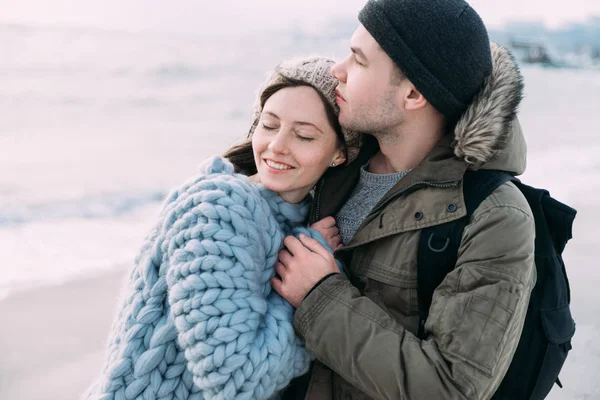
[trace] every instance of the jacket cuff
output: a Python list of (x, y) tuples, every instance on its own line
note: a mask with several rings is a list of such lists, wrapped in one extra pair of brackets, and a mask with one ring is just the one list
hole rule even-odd
[(307, 298), (316, 288), (328, 278), (332, 276), (332, 275), (339, 274), (338, 272), (332, 272), (320, 279), (320, 281), (315, 284), (310, 290), (304, 298), (303, 300)]
[(310, 328), (324, 309), (329, 305), (339, 292), (352, 287), (351, 283), (341, 273), (332, 273), (323, 278), (308, 294), (297, 309), (294, 316), (294, 327), (298, 336), (304, 339)]

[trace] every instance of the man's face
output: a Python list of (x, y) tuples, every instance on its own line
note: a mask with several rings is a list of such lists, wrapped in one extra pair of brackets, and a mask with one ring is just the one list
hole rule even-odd
[(350, 43), (351, 53), (347, 58), (332, 68), (332, 74), (340, 81), (337, 91), (337, 102), (340, 107), (339, 121), (343, 128), (361, 132), (375, 134), (389, 132), (402, 121), (402, 111), (399, 100), (402, 86), (393, 81), (394, 74), (398, 71), (390, 57), (383, 50), (365, 28), (361, 25), (352, 36)]

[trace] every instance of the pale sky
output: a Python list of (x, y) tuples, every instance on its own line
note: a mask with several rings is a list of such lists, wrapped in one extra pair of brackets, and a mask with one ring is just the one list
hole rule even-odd
[[(348, 19), (355, 16), (366, 0), (300, 0), (296, 1), (276, 0), (174, 0), (168, 1), (162, 0), (0, 0), (0, 23), (20, 23), (40, 25), (52, 25), (85, 26), (134, 31), (151, 31), (181, 33), (197, 33), (212, 29), (234, 33), (255, 28), (278, 28), (291, 25), (316, 25), (337, 16)], [(507, 20), (541, 20), (551, 26), (557, 26), (572, 21), (582, 21), (590, 15), (600, 15), (600, 0), (471, 0), (470, 4), (477, 10), (489, 27), (501, 27)]]

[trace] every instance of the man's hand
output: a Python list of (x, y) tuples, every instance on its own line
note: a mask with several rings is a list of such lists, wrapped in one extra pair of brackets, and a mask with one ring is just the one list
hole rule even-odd
[(339, 229), (337, 228), (335, 218), (328, 216), (312, 224), (310, 227), (318, 231), (324, 238), (327, 243), (334, 251), (339, 249), (343, 247), (339, 233)]
[(324, 277), (332, 273), (340, 272), (332, 254), (321, 245), (318, 241), (301, 234), (299, 240), (292, 236), (287, 236), (284, 240), (284, 245), (287, 247), (279, 252), (279, 260), (275, 267), (277, 275), (271, 279), (271, 284), (275, 291), (296, 308), (298, 307), (304, 298), (317, 283)]

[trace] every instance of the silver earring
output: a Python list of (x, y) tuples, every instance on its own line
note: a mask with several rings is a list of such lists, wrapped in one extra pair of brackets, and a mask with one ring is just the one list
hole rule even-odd
[(335, 161), (334, 163), (333, 161), (331, 164), (331, 167), (335, 167), (336, 165)]

